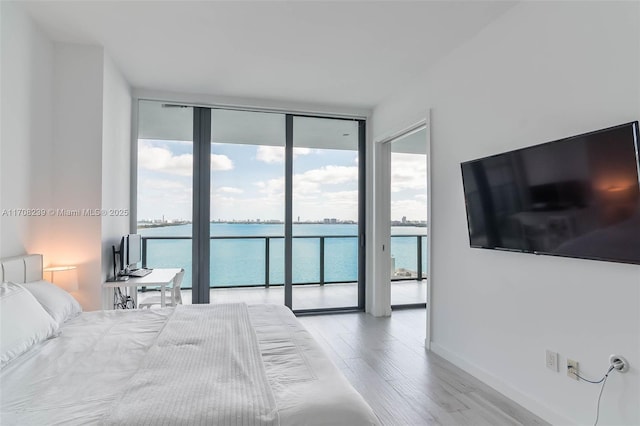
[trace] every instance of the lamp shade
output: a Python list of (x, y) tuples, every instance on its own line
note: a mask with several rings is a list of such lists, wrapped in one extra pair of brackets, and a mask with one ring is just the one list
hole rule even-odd
[(73, 292), (78, 290), (78, 281), (77, 270), (76, 266), (52, 266), (50, 267), (44, 268), (44, 272), (48, 272), (51, 274), (50, 279), (51, 282), (69, 292)]

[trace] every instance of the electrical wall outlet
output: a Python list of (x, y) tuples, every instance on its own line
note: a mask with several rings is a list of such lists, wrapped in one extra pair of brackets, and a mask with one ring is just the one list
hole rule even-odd
[(579, 375), (579, 363), (576, 361), (571, 359), (567, 359), (567, 376), (575, 380), (579, 380), (578, 373)]
[(548, 350), (546, 350), (546, 366), (553, 371), (556, 372), (558, 371), (558, 354), (559, 353)]
[(622, 356), (618, 355), (611, 355), (609, 359), (610, 361), (610, 365), (614, 368), (621, 373), (623, 373), (629, 370), (629, 364), (627, 360)]

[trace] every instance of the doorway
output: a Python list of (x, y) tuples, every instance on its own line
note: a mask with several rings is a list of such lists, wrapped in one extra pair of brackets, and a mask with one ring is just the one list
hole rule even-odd
[[(432, 238), (431, 205), (431, 181), (430, 177), (431, 161), (431, 124), (429, 111), (423, 120), (374, 142), (374, 164), (375, 170), (373, 186), (375, 196), (373, 205), (374, 217), (373, 223), (372, 262), (370, 266), (373, 274), (369, 290), (368, 311), (377, 316), (387, 316), (392, 314), (392, 309), (409, 308), (427, 308), (425, 348), (430, 349), (430, 321), (432, 305), (431, 294), (433, 271), (431, 264), (431, 242)], [(402, 301), (394, 294), (394, 304), (391, 299), (393, 282), (392, 278), (399, 278), (400, 273), (408, 280), (414, 281), (414, 289), (420, 289), (413, 296)], [(396, 156), (396, 164), (399, 159), (404, 160), (405, 168), (393, 178), (394, 184), (392, 189), (392, 156)], [(392, 226), (392, 206), (395, 201), (394, 216), (397, 225), (403, 225), (410, 230), (409, 235), (403, 235)], [(393, 248), (392, 234), (395, 240), (405, 238), (405, 254), (400, 254), (397, 250), (400, 243), (396, 242), (396, 249)], [(404, 257), (399, 263), (396, 257)], [(425, 214), (427, 223), (422, 223)], [(404, 201), (400, 196), (404, 190)], [(412, 154), (408, 158), (403, 155)]]
[(391, 265), (390, 269), (391, 291), (391, 308), (426, 306), (428, 265), (427, 222), (427, 130), (425, 126), (420, 128), (387, 142), (391, 145), (390, 166), (390, 243)]

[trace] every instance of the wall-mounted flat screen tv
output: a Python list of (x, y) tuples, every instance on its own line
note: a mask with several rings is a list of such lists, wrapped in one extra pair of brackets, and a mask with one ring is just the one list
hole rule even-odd
[(638, 121), (467, 162), (461, 164), (470, 243), (472, 247), (506, 250), (636, 264), (640, 264), (640, 173)]

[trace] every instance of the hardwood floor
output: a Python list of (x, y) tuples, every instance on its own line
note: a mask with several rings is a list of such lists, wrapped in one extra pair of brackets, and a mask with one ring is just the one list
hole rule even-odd
[[(357, 288), (356, 283), (332, 283), (324, 286), (316, 285), (293, 286), (293, 309), (329, 308), (351, 306), (357, 306)], [(217, 288), (209, 290), (211, 303), (221, 303), (244, 302), (250, 304), (268, 303), (277, 304), (284, 304), (284, 286), (273, 286), (267, 289), (263, 287), (229, 288)], [(407, 280), (409, 281), (396, 281), (391, 283), (391, 304), (405, 304), (424, 303), (426, 299), (426, 281)], [(182, 290), (183, 303), (191, 304), (191, 290)], [(139, 293), (141, 299), (145, 294)]]
[(362, 313), (298, 317), (303, 324), (323, 347), (338, 367), (371, 406), (384, 425), (471, 425), (475, 426), (524, 425), (547, 425), (548, 423), (437, 355), (425, 351), (424, 346), (426, 313), (424, 309), (395, 310), (390, 318), (378, 318)]

